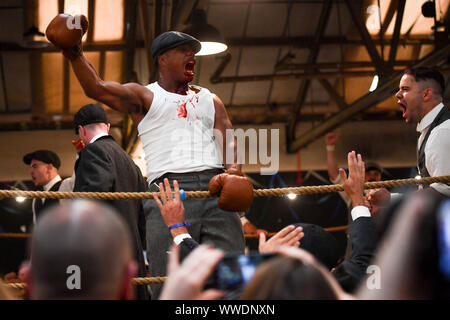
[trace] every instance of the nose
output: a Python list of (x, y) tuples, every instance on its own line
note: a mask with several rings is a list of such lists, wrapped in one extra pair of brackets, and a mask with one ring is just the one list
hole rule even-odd
[(195, 56), (195, 53), (193, 49), (191, 48), (186, 51), (186, 55), (191, 56)]
[(395, 97), (399, 99), (401, 98), (401, 90), (399, 90), (395, 93)]

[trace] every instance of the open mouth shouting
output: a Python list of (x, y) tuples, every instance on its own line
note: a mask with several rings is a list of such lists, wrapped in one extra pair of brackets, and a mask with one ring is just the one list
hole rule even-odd
[(406, 105), (399, 100), (398, 102), (397, 100), (397, 104), (402, 108), (403, 112), (402, 117), (406, 119), (406, 112), (407, 110)]
[(194, 76), (194, 72), (195, 60), (189, 60), (185, 65), (184, 74), (188, 81), (192, 81), (192, 80)]

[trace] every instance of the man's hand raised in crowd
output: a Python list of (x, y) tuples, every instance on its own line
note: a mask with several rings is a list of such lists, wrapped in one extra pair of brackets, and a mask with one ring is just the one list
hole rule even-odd
[(349, 171), (348, 178), (344, 169), (340, 168), (339, 173), (341, 177), (343, 182), (343, 186), (344, 190), (351, 199), (354, 207), (359, 206), (365, 206), (369, 207), (368, 203), (365, 199), (363, 194), (364, 188), (365, 165), (360, 154), (356, 155), (355, 151), (348, 152), (348, 167)]
[(266, 236), (263, 232), (259, 234), (259, 252), (264, 254), (269, 253), (274, 253), (279, 246), (289, 246), (300, 247), (300, 240), (304, 237), (303, 228), (300, 226), (296, 228), (294, 225), (289, 225), (281, 230), (268, 240), (266, 242)]
[[(180, 192), (179, 185), (177, 180), (173, 180), (174, 193), (172, 191), (169, 182), (167, 178), (164, 179), (164, 186), (161, 182), (159, 185), (160, 191), (160, 195), (161, 201), (158, 197), (154, 192), (153, 197), (160, 210), (163, 219), (165, 223), (168, 227), (177, 224), (185, 222), (185, 211), (183, 203), (180, 198)], [(185, 225), (180, 227), (174, 228), (170, 230), (173, 237), (177, 236), (178, 234), (189, 233)]]

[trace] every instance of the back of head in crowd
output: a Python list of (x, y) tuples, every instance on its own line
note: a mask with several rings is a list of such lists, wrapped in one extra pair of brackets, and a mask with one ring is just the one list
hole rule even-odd
[(130, 235), (123, 220), (111, 207), (95, 202), (84, 200), (75, 200), (68, 204), (55, 207), (46, 212), (38, 222), (33, 232), (30, 246), (31, 254), (31, 262), (25, 266), (26, 280), (31, 299), (132, 299), (134, 294), (131, 280), (136, 275), (137, 265), (133, 259)]
[(302, 223), (298, 223), (294, 226), (301, 226), (305, 235), (300, 243), (300, 247), (305, 250), (309, 252), (330, 270), (335, 267), (338, 262), (339, 256), (339, 251), (338, 244), (335, 237), (321, 227), (317, 225), (313, 224)]
[(261, 265), (257, 270), (254, 276), (244, 291), (242, 296), (242, 300), (334, 300), (338, 299), (338, 295), (330, 284), (328, 280), (319, 269), (314, 266), (297, 259), (289, 257), (278, 256)]
[(97, 104), (88, 104), (79, 109), (74, 116), (74, 124), (75, 132), (86, 145), (90, 143), (90, 142), (96, 135), (105, 133), (108, 134), (110, 129), (110, 125), (107, 114), (103, 107)]
[(414, 235), (419, 240), (419, 245), (414, 245), (414, 252), (415, 258), (414, 265), (409, 265), (409, 270), (405, 271), (411, 274), (410, 279), (418, 289), (417, 293), (421, 295), (421, 298), (434, 299), (450, 299), (450, 199), (437, 193), (430, 188), (408, 194), (392, 202), (390, 206), (381, 212), (377, 218), (377, 225), (379, 234), (382, 241), (386, 239), (391, 234), (396, 232), (395, 227), (402, 227), (402, 220), (399, 216), (404, 205), (418, 197), (425, 199), (427, 204), (423, 216), (420, 221), (420, 231)]

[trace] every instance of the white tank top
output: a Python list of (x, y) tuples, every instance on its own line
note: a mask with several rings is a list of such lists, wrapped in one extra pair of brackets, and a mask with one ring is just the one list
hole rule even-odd
[(214, 126), (215, 111), (212, 92), (203, 87), (199, 92), (193, 95), (181, 95), (169, 92), (160, 87), (155, 81), (146, 87), (154, 93), (153, 101), (148, 112), (137, 127), (145, 155), (148, 183), (168, 172), (182, 173), (200, 171), (215, 168), (223, 168), (222, 161), (217, 149), (213, 130)]

